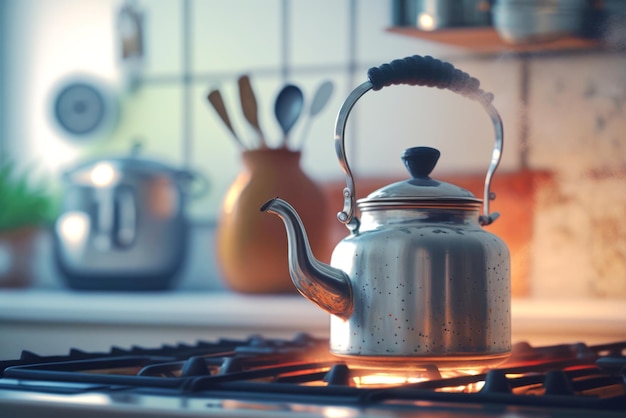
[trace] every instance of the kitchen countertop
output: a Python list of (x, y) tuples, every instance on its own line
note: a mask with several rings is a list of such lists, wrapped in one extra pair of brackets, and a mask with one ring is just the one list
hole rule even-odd
[[(43, 355), (67, 351), (69, 346), (89, 350), (104, 349), (113, 345), (159, 345), (164, 343), (189, 342), (226, 337), (244, 337), (253, 334), (281, 337), (291, 337), (302, 331), (324, 337), (328, 337), (328, 315), (298, 295), (269, 295), (259, 296), (238, 294), (226, 291), (132, 293), (94, 292), (81, 292), (37, 289), (9, 290), (3, 289), (0, 293), (0, 359), (16, 357), (23, 348)], [(535, 345), (568, 342), (600, 343), (626, 339), (626, 303), (621, 300), (558, 300), (512, 299), (513, 341), (525, 340)]]
[(289, 324), (301, 324), (304, 328), (328, 322), (328, 316), (323, 312), (297, 295), (284, 295), (256, 296), (224, 292), (191, 291), (187, 292), (88, 292), (37, 290), (12, 291), (0, 291), (0, 322), (7, 320), (28, 322), (33, 321), (53, 322), (64, 321), (86, 323), (116, 323), (144, 325), (151, 324), (218, 326), (261, 326), (278, 322)]

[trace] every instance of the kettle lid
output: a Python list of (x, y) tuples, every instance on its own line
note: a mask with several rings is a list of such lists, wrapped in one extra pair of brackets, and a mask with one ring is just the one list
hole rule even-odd
[(469, 205), (473, 208), (481, 204), (482, 200), (477, 198), (469, 191), (456, 185), (434, 179), (429, 176), (440, 156), (438, 149), (427, 147), (414, 147), (405, 150), (401, 157), (412, 178), (385, 186), (373, 192), (363, 199), (359, 199), (357, 203), (360, 209), (374, 208), (391, 206), (414, 207), (450, 206), (452, 207), (461, 206), (465, 209)]

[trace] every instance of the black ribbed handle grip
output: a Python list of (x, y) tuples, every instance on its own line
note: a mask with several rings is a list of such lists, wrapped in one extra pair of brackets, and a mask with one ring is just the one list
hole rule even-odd
[(427, 56), (414, 55), (410, 57), (395, 60), (391, 62), (368, 70), (368, 79), (373, 85), (372, 90), (379, 90), (386, 86), (402, 84), (408, 85), (434, 87), (442, 89), (447, 89), (472, 99), (488, 103), (493, 102), (493, 95), (481, 90), (479, 80), (456, 68), (452, 64)]

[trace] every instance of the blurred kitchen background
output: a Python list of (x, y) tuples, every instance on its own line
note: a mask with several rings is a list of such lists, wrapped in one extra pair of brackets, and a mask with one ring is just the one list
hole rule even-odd
[[(237, 88), (237, 77), (248, 73), (257, 96), (260, 122), (270, 143), (277, 143), (282, 135), (272, 110), (277, 93), (286, 82), (300, 86), (308, 102), (321, 81), (331, 80), (335, 87), (331, 100), (302, 139), (303, 119), (294, 126), (292, 137), (302, 148), (302, 169), (328, 191), (329, 218), (341, 208), (342, 175), (333, 146), (334, 123), (338, 109), (352, 89), (365, 80), (370, 67), (415, 54), (433, 56), (449, 62), (479, 79), (484, 89), (493, 93), (505, 127), (504, 156), (493, 187), (498, 196), (493, 205), (502, 215), (490, 230), (504, 237), (512, 251), (514, 297), (529, 299), (626, 299), (626, 10), (622, 2), (572, 1), (566, 29), (545, 32), (528, 42), (523, 31), (532, 29), (532, 22), (511, 23), (504, 10), (498, 21), (488, 1), (459, 1), (475, 8), (458, 15), (444, 10), (451, 1), (307, 0), (53, 0), (0, 0), (0, 158), (11, 159), (37, 183), (43, 183), (59, 201), (63, 196), (62, 173), (81, 162), (104, 156), (127, 155), (137, 141), (142, 145), (142, 154), (170, 165), (196, 171), (208, 181), (208, 193), (189, 202), (187, 213), (192, 225), (187, 256), (172, 288), (173, 292), (228, 292), (216, 266), (214, 231), (225, 192), (242, 168), (240, 150), (206, 98), (211, 90), (219, 87), (236, 131), (248, 142), (256, 136), (242, 116)], [(434, 175), (474, 189), (482, 199), (481, 183), (491, 157), (493, 133), (489, 119), (476, 103), (444, 90), (399, 86), (368, 94), (355, 108), (348, 125), (347, 148), (361, 198), (372, 188), (406, 176), (398, 155), (406, 148), (418, 145), (434, 146), (443, 153)], [(64, 87), (81, 81), (101, 92), (103, 118), (91, 135), (73, 135), (58, 122), (52, 104)], [(39, 231), (30, 264), (36, 267), (30, 288), (55, 290), (67, 288), (52, 259), (52, 226)], [(419, 5), (432, 11), (430, 20), (416, 12)], [(340, 239), (346, 229), (337, 222), (333, 238)], [(503, 10), (506, 1), (495, 3)]]

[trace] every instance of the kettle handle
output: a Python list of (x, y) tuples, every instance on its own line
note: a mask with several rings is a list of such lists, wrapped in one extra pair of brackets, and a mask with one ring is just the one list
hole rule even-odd
[(354, 178), (347, 161), (345, 150), (345, 130), (348, 117), (353, 107), (359, 99), (370, 90), (379, 90), (387, 86), (401, 84), (445, 88), (479, 102), (491, 118), (495, 133), (495, 141), (490, 164), (485, 178), (484, 189), (483, 214), (479, 218), (480, 225), (487, 225), (493, 222), (500, 215), (496, 212), (489, 213), (489, 201), (495, 199), (495, 194), (490, 191), (492, 178), (500, 162), (503, 148), (503, 129), (501, 117), (492, 103), (494, 96), (480, 89), (480, 83), (477, 79), (447, 63), (429, 56), (423, 57), (418, 55), (414, 56), (396, 60), (368, 70), (368, 80), (354, 89), (347, 98), (340, 109), (335, 123), (335, 149), (341, 166), (345, 174), (347, 186), (343, 189), (344, 203), (344, 209), (336, 215), (338, 220), (346, 225), (351, 230), (358, 228), (358, 219), (354, 216), (356, 200)]

